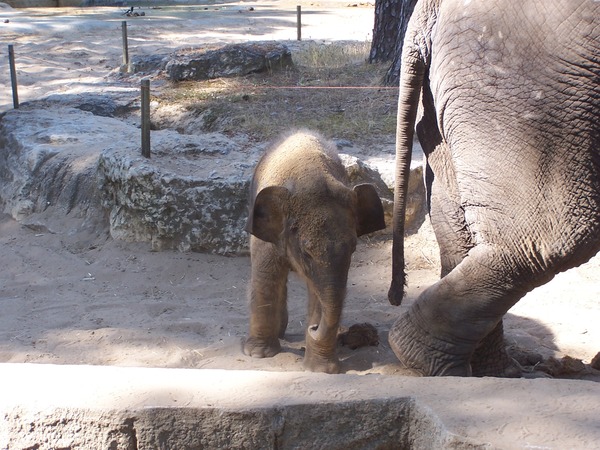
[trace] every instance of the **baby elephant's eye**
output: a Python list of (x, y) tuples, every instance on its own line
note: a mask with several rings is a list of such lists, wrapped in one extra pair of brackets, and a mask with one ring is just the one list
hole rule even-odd
[(301, 241), (300, 244), (300, 249), (302, 256), (305, 261), (308, 260), (312, 260), (314, 259), (309, 249), (309, 242), (307, 241)]
[(309, 253), (305, 251), (302, 251), (302, 255), (305, 261), (312, 261), (313, 259), (312, 255)]
[(308, 259), (312, 259), (312, 256), (308, 250), (307, 252), (306, 246), (302, 245), (300, 249), (303, 257), (304, 257)]

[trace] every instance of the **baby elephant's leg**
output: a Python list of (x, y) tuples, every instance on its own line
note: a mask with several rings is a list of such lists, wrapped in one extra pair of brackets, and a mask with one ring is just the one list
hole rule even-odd
[(251, 237), (251, 262), (252, 270), (250, 288), (250, 329), (249, 336), (244, 345), (244, 351), (247, 355), (260, 358), (273, 356), (280, 352), (281, 348), (279, 340), (283, 335), (287, 326), (287, 279), (289, 271), (289, 266), (285, 258), (279, 256), (274, 245), (261, 241), (255, 237)]

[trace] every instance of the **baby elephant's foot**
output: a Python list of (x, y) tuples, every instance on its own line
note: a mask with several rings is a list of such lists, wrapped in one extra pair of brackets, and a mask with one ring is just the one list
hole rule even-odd
[(280, 343), (278, 339), (270, 340), (262, 340), (257, 338), (249, 337), (244, 344), (244, 353), (249, 356), (259, 358), (273, 357), (281, 351), (281, 347)]
[(340, 364), (335, 356), (331, 358), (327, 358), (312, 354), (307, 350), (304, 359), (303, 364), (304, 368), (313, 372), (321, 372), (331, 374), (336, 374), (340, 373)]

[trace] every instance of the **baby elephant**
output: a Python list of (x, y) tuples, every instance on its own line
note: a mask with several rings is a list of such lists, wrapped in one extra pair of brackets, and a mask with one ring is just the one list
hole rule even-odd
[(382, 203), (373, 186), (364, 184), (349, 189), (346, 172), (333, 145), (318, 135), (307, 132), (300, 132), (290, 136), (263, 156), (256, 167), (251, 187), (249, 218), (246, 229), (251, 234), (250, 239), (252, 273), (250, 291), (250, 332), (243, 351), (253, 357), (271, 357), (281, 351), (279, 338), (283, 337), (288, 322), (287, 301), (287, 279), (290, 270), (295, 271), (307, 284), (309, 302), (304, 367), (313, 371), (332, 373), (339, 373), (339, 364), (336, 354), (336, 338), (345, 296), (348, 272), (358, 236), (385, 228)]

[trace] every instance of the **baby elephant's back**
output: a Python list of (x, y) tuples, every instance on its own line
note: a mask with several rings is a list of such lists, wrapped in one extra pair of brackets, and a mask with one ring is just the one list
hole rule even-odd
[(347, 185), (347, 176), (336, 150), (334, 144), (317, 134), (309, 132), (298, 132), (286, 138), (265, 153), (259, 162), (255, 170), (254, 181), (256, 192), (260, 191), (263, 187), (277, 185), (292, 189), (297, 188), (305, 182), (312, 184), (315, 178), (326, 177), (332, 177)]

